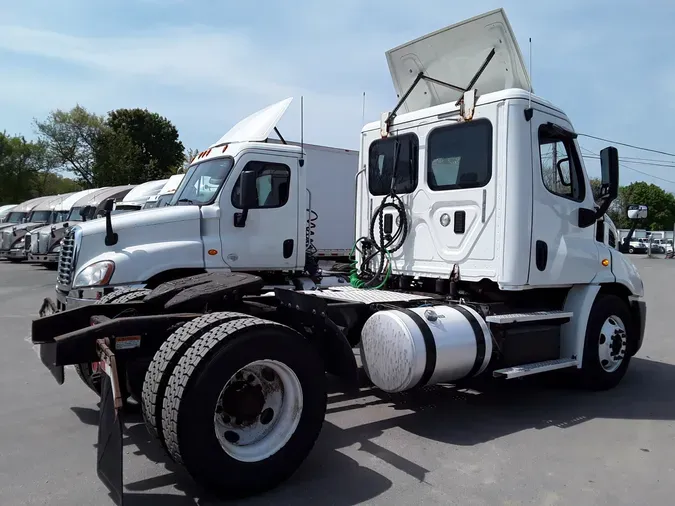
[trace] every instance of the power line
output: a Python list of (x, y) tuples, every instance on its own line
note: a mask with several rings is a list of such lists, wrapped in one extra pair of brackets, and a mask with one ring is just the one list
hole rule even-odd
[(612, 140), (587, 134), (581, 133), (577, 133), (577, 135), (615, 144), (624, 146), (639, 150), (651, 152), (664, 155), (669, 156), (675, 157), (675, 153), (671, 153), (663, 151), (642, 147)]
[[(646, 176), (666, 182), (670, 183), (675, 185), (675, 181), (664, 178), (636, 169), (635, 168), (625, 164), (626, 163), (620, 160), (619, 165), (627, 169)], [(591, 154), (591, 156), (587, 155), (581, 155), (585, 158), (600, 159), (599, 155), (597, 155), (592, 151), (582, 146), (580, 146), (582, 150), (587, 152)]]
[[(620, 159), (622, 162), (625, 161), (636, 164), (649, 166), (662, 167), (675, 168), (675, 163), (661, 163), (649, 162), (639, 161), (635, 159), (625, 158), (621, 157)], [(584, 158), (589, 158), (599, 160), (601, 156), (597, 155), (584, 155), (583, 154)]]
[(620, 162), (620, 166), (622, 166), (628, 169), (633, 171), (647, 176), (656, 179), (673, 184), (675, 184), (675, 181), (667, 179), (644, 172), (629, 166), (622, 162)]

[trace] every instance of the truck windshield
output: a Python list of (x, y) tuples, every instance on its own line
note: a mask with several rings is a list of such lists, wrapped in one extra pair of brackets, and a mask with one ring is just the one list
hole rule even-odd
[(174, 195), (175, 194), (166, 194), (161, 196), (160, 196), (158, 200), (157, 199), (156, 207), (163, 207), (169, 205)]
[(21, 222), (26, 215), (28, 213), (22, 212), (10, 212), (8, 216), (6, 222), (9, 223), (21, 223)]
[(81, 207), (73, 207), (65, 221), (82, 221), (82, 216), (81, 218), (80, 213)]
[(56, 211), (54, 217), (54, 223), (60, 223), (66, 220), (68, 216), (69, 212), (67, 211)]
[(189, 168), (187, 173), (173, 197), (169, 205), (206, 205), (211, 203), (222, 185), (226, 179), (233, 165), (233, 159), (230, 157), (224, 157), (205, 161), (193, 166)]
[(52, 215), (52, 211), (33, 211), (29, 217), (28, 222), (37, 223), (48, 223)]

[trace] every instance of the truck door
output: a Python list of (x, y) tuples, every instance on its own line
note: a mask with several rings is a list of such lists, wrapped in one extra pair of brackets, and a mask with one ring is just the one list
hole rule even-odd
[(532, 230), (529, 277), (529, 284), (538, 286), (589, 283), (600, 269), (599, 250), (594, 237), (595, 226), (583, 228), (579, 227), (579, 211), (582, 207), (593, 211), (595, 205), (591, 189), (571, 126), (566, 121), (536, 109), (531, 121), (533, 184)]
[[(303, 243), (298, 245), (298, 194), (296, 181), (297, 177), (297, 158), (252, 152), (245, 154), (238, 160), (234, 169), (233, 176), (229, 178), (221, 196), (220, 230), (222, 258), (234, 270), (271, 270), (292, 269), (296, 267), (298, 248), (305, 247), (303, 234)], [(251, 170), (257, 173), (258, 206), (249, 210), (244, 227), (236, 227), (234, 223), (234, 214), (242, 211), (237, 207), (240, 175), (243, 170)]]

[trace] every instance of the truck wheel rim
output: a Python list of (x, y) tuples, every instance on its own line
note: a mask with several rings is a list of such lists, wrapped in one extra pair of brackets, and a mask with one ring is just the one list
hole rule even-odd
[(621, 365), (625, 357), (627, 348), (627, 336), (624, 324), (619, 317), (612, 315), (606, 319), (601, 329), (599, 339), (599, 352), (598, 354), (601, 367), (607, 372), (611, 373), (617, 370)]
[(303, 396), (301, 384), (293, 370), (283, 363), (271, 360), (263, 360), (250, 363), (232, 376), (221, 391), (214, 411), (214, 426), (217, 438), (222, 448), (230, 457), (243, 462), (256, 462), (261, 461), (275, 454), (290, 440), (300, 421), (303, 405)]

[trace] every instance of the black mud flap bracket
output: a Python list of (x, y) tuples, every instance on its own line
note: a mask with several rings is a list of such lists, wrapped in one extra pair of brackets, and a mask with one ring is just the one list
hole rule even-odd
[(123, 484), (122, 422), (121, 417), (122, 399), (114, 354), (109, 347), (109, 339), (98, 339), (96, 343), (97, 352), (100, 359), (100, 368), (104, 373), (101, 377), (101, 394), (97, 449), (97, 474), (99, 478), (107, 487), (115, 504), (119, 506), (123, 506), (124, 501)]

